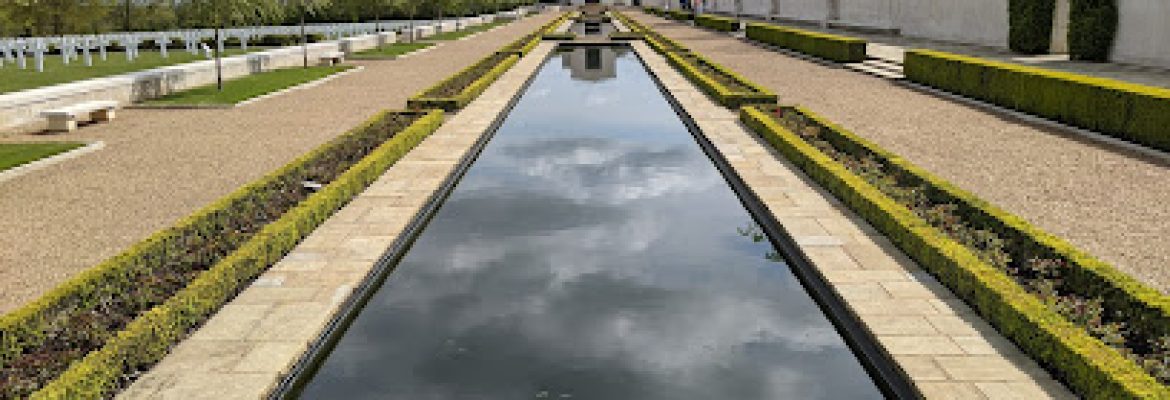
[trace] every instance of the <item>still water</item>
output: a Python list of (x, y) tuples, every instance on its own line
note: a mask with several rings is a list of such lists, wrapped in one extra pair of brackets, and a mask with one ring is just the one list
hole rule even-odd
[(766, 239), (753, 241), (754, 222), (664, 98), (636, 55), (624, 48), (581, 48), (559, 52), (548, 60), (486, 148), (385, 283), (371, 299), (301, 394), (306, 399), (845, 399), (882, 397), (860, 364)]

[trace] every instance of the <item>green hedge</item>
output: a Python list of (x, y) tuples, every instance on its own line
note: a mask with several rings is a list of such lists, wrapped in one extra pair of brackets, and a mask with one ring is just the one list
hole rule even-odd
[(656, 7), (648, 6), (647, 7), (643, 7), (643, 12), (649, 14), (661, 16), (664, 15), (664, 10), (660, 8)]
[[(1005, 335), (1085, 397), (1099, 399), (1168, 398), (1170, 392), (1137, 365), (1054, 312), (1005, 274), (984, 262), (964, 246), (954, 241), (870, 184), (774, 121), (772, 116), (757, 108), (747, 107), (741, 110), (742, 121), (769, 142), (781, 153), (878, 229), (915, 261), (933, 274)], [(1076, 263), (1081, 273), (1073, 280), (1095, 276), (1101, 289), (1130, 296), (1131, 311), (1151, 318), (1143, 322), (1164, 324), (1170, 304), (1165, 297), (1091, 258), (1064, 242), (1035, 228), (872, 144), (802, 109), (802, 113), (828, 128), (822, 132), (826, 140), (839, 143), (849, 151), (875, 156), (894, 168), (919, 179), (936, 195), (948, 196), (981, 221), (999, 225), (1003, 232), (1015, 232), (1014, 240), (1030, 240), (1038, 250), (1059, 253)]]
[[(435, 85), (415, 95), (408, 100), (408, 109), (441, 109), (447, 111), (454, 111), (462, 108), (474, 99), (519, 60), (519, 56), (512, 54), (506, 54), (497, 52), (460, 71)], [(436, 94), (447, 86), (456, 85), (473, 77), (472, 76), (481, 74), (460, 90), (458, 94), (451, 96), (445, 96)]]
[(695, 17), (693, 13), (686, 11), (674, 9), (666, 11), (666, 17), (673, 20), (683, 21), (694, 20)]
[(563, 33), (546, 33), (542, 35), (542, 40), (559, 41), (571, 41), (576, 39), (576, 34), (569, 32)]
[[(735, 73), (697, 54), (689, 53), (670, 52), (665, 54), (668, 61), (685, 76), (724, 107), (735, 108), (749, 104), (776, 104), (777, 96), (766, 89), (754, 84)], [(724, 79), (731, 80), (750, 89), (738, 91), (725, 85), (697, 67), (700, 65), (714, 70)]]
[(736, 20), (731, 18), (721, 17), (709, 14), (703, 14), (695, 17), (696, 25), (707, 28), (725, 32), (734, 32), (739, 30), (739, 22)]
[(1027, 54), (1046, 54), (1050, 51), (1055, 0), (1009, 0), (1009, 48), (1014, 51)]
[(760, 23), (748, 23), (746, 30), (746, 34), (749, 39), (822, 58), (843, 63), (864, 61), (866, 57), (866, 41), (861, 39), (809, 31)]
[(1116, 32), (1118, 23), (1118, 17), (1117, 0), (1070, 0), (1070, 18), (1068, 36), (1069, 55), (1071, 59), (1104, 62), (1108, 61)]
[(614, 32), (609, 35), (610, 40), (642, 40), (644, 37), (644, 33), (634, 32)]
[[(261, 230), (229, 255), (198, 275), (191, 283), (160, 305), (137, 317), (97, 350), (91, 352), (33, 395), (33, 399), (100, 398), (110, 395), (129, 372), (142, 370), (157, 362), (191, 329), (197, 327), (255, 277), (281, 258), (321, 223), (381, 175), (385, 170), (442, 123), (442, 111), (427, 111), (410, 126), (394, 135), (319, 191), (311, 195)], [(168, 228), (135, 245), (125, 252), (83, 273), (34, 302), (0, 319), (0, 361), (7, 361), (24, 350), (39, 346), (60, 308), (75, 308), (100, 298), (103, 291), (116, 290), (119, 284), (128, 284), (128, 277), (165, 260), (168, 252), (176, 252), (177, 241), (192, 231), (212, 231), (208, 226), (224, 224), (223, 218), (237, 214), (260, 193), (293, 175), (299, 175), (317, 160), (334, 156), (331, 150), (347, 137), (374, 127), (391, 114), (383, 112), (347, 134), (316, 149), (263, 178), (241, 188)]]
[(1170, 150), (1170, 89), (1150, 87), (1113, 80), (999, 62), (935, 51), (913, 50), (907, 52), (904, 64), (905, 74), (911, 81), (1105, 134), (1164, 151)]

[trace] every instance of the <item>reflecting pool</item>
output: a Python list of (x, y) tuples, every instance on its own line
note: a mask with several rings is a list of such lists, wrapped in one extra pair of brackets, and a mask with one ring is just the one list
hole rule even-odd
[(635, 54), (624, 48), (577, 48), (556, 53), (543, 67), (488, 145), (391, 275), (354, 321), (300, 395), (307, 399), (846, 399), (883, 397), (857, 360), (766, 239), (761, 241), (751, 217), (677, 116)]

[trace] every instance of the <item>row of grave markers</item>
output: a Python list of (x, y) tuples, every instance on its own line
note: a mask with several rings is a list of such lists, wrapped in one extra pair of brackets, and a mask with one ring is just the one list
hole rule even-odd
[[(44, 72), (46, 54), (52, 49), (60, 49), (62, 63), (66, 65), (79, 60), (87, 66), (93, 66), (95, 50), (103, 62), (109, 58), (107, 48), (116, 43), (122, 46), (127, 61), (134, 61), (139, 55), (140, 45), (151, 39), (158, 48), (161, 57), (168, 58), (168, 47), (176, 37), (185, 43), (184, 50), (193, 55), (203, 54), (210, 59), (214, 53), (202, 40), (215, 38), (214, 29), (196, 29), (194, 30), (118, 33), (91, 35), (69, 35), (53, 37), (25, 38), (0, 38), (0, 67), (4, 67), (6, 63), (14, 64), (21, 69), (29, 68), (29, 56), (33, 59), (32, 64), (36, 71)], [(321, 35), (330, 40), (351, 36), (375, 33), (380, 28), (384, 30), (398, 28), (408, 25), (409, 21), (381, 21), (377, 22), (330, 24), (311, 24), (305, 26), (305, 33)], [(250, 27), (223, 29), (215, 46), (221, 54), (225, 48), (225, 42), (233, 38), (239, 41), (241, 49), (246, 50), (250, 41), (266, 35), (300, 35), (300, 26), (254, 26)], [(515, 15), (528, 10), (522, 6), (519, 10), (500, 13)], [(421, 26), (442, 21), (416, 21)], [(466, 18), (459, 20), (461, 25)]]
[[(168, 47), (177, 37), (185, 44), (184, 50), (193, 55), (204, 54), (207, 58), (212, 58), (212, 50), (202, 41), (215, 38), (213, 28), (176, 31), (118, 33), (91, 35), (70, 35), (54, 37), (24, 38), (0, 38), (0, 68), (7, 63), (15, 64), (19, 69), (28, 69), (30, 56), (37, 72), (44, 72), (45, 56), (52, 49), (60, 49), (62, 63), (66, 65), (79, 60), (87, 66), (93, 66), (95, 52), (102, 61), (108, 60), (109, 55), (107, 49), (116, 43), (125, 49), (123, 53), (127, 60), (131, 62), (138, 58), (141, 45), (148, 40), (152, 40), (162, 58), (168, 58)], [(377, 23), (312, 24), (305, 27), (305, 34), (322, 35), (329, 40), (358, 35), (375, 33), (377, 29), (387, 30), (408, 25), (408, 21), (384, 21)], [(225, 42), (233, 38), (239, 41), (241, 49), (246, 50), (249, 42), (267, 35), (299, 35), (301, 27), (297, 26), (254, 26), (250, 27), (223, 29), (215, 45), (220, 53), (225, 50)], [(423, 26), (437, 21), (415, 21)]]

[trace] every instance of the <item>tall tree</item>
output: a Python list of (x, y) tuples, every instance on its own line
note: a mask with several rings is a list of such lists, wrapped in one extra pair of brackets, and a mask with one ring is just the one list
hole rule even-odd
[(415, 25), (415, 19), (419, 11), (421, 0), (391, 0), (392, 6), (396, 13), (404, 14), (409, 20), (409, 39), (413, 44), (415, 37), (415, 33), (414, 29)]
[(278, 20), (283, 10), (280, 3), (274, 0), (191, 0), (191, 11), (189, 17), (199, 21), (202, 26), (210, 26), (214, 28), (214, 55), (216, 67), (216, 74), (217, 88), (222, 91), (223, 87), (222, 70), (222, 56), (218, 44), (221, 39), (222, 30), (227, 27), (242, 24), (258, 24)]
[(328, 8), (331, 3), (331, 0), (290, 0), (286, 8), (287, 12), (293, 13), (297, 16), (300, 33), (300, 37), (302, 49), (302, 54), (303, 68), (307, 69), (309, 65), (308, 62), (308, 52), (307, 47), (309, 40), (306, 30), (306, 17), (309, 15), (314, 15), (319, 12)]

